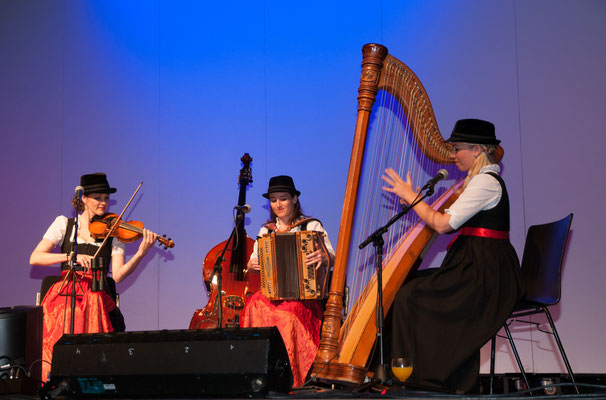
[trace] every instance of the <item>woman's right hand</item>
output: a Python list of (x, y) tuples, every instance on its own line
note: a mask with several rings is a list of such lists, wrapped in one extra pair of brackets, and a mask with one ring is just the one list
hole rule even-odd
[(91, 267), (91, 261), (92, 257), (90, 255), (82, 254), (77, 254), (77, 264), (78, 264), (83, 267), (88, 271)]
[(248, 269), (255, 271), (259, 271), (260, 270), (260, 266), (258, 260), (258, 258), (251, 258), (248, 263)]

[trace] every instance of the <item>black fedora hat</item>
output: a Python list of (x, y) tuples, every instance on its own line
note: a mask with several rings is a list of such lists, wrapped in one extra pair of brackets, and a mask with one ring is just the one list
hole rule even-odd
[(94, 173), (92, 174), (81, 175), (80, 185), (84, 188), (84, 194), (87, 195), (93, 193), (108, 193), (106, 194), (115, 193), (118, 189), (110, 187), (105, 173)]
[(490, 122), (478, 119), (462, 119), (457, 121), (454, 127), (450, 138), (445, 141), (448, 142), (460, 142), (476, 144), (498, 145), (501, 141), (496, 139), (495, 132), (495, 126)]
[(299, 197), (300, 193), (295, 187), (293, 179), (289, 176), (281, 175), (270, 178), (267, 192), (262, 195), (263, 197), (268, 198), (271, 193), (280, 192), (287, 192), (293, 195), (298, 195)]

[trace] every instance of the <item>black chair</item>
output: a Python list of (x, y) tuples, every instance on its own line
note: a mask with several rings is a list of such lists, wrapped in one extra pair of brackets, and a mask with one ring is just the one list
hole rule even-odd
[[(37, 295), (36, 305), (40, 305), (46, 294), (52, 285), (58, 282), (62, 279), (62, 275), (51, 275), (43, 278), (40, 291)], [(115, 281), (109, 275), (106, 279), (107, 287), (107, 291), (110, 296), (115, 302), (119, 308), (119, 295), (117, 294)]]
[[(568, 216), (558, 221), (540, 225), (534, 225), (529, 228), (525, 244), (521, 267), (522, 278), (526, 291), (525, 297), (517, 303), (513, 311), (503, 325), (520, 371), (527, 388), (531, 389), (508, 325), (508, 321), (521, 317), (539, 313), (545, 314), (551, 328), (551, 332), (554, 336), (562, 358), (577, 393), (579, 392), (572, 370), (548, 308), (558, 303), (561, 296), (561, 267), (572, 220), (573, 214), (569, 214)], [(493, 393), (495, 354), (495, 336), (491, 341), (490, 388), (490, 394)]]

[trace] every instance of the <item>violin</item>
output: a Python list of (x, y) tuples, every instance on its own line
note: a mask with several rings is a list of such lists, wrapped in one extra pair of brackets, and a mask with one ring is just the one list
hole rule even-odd
[[(107, 213), (101, 216), (94, 216), (89, 224), (89, 230), (91, 235), (96, 239), (104, 239), (108, 234), (112, 237), (115, 237), (119, 240), (125, 243), (131, 243), (141, 238), (143, 233), (144, 224), (140, 221), (132, 221), (124, 222), (117, 214)], [(174, 242), (169, 237), (167, 240), (166, 235), (156, 237), (157, 239), (165, 249), (174, 247)]]

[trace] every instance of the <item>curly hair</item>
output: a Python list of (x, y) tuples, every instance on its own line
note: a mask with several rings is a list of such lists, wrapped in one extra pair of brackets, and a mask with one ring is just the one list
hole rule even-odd
[(78, 214), (79, 213), (84, 211), (84, 203), (82, 202), (80, 202), (80, 206), (78, 209), (78, 194), (74, 194), (74, 196), (72, 200), (72, 205)]

